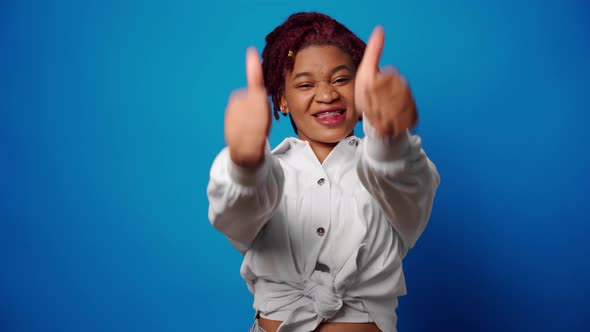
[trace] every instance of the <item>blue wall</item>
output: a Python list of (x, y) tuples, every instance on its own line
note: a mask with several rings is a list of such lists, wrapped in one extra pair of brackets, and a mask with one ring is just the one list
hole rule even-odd
[[(387, 36), (382, 64), (395, 64), (409, 78), (421, 113), (419, 133), (429, 154), (443, 178), (428, 228), (405, 262), (409, 295), (400, 299), (399, 331), (580, 331), (589, 324), (590, 251), (585, 241), (589, 230), (588, 167), (590, 71), (590, 7), (586, 1), (357, 1), (349, 3), (322, 1), (199, 2), (195, 1), (3, 1), (0, 5), (0, 331), (200, 331), (206, 328), (229, 331), (245, 331), (252, 321), (251, 297), (239, 275), (240, 255), (208, 224), (206, 190), (210, 163), (223, 145), (223, 113), (230, 90), (245, 85), (244, 50), (250, 44), (262, 49), (265, 35), (294, 11), (318, 10), (336, 17), (365, 40), (375, 24), (384, 24)], [(271, 143), (275, 145), (292, 130), (285, 118), (272, 126)]]

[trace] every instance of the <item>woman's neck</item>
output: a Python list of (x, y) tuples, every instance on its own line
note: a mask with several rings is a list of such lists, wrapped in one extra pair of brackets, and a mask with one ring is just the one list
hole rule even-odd
[(324, 161), (338, 143), (330, 143), (312, 142), (308, 141), (309, 144), (316, 157), (320, 163), (322, 165)]
[[(307, 141), (321, 165), (340, 141), (333, 143), (329, 143), (314, 141), (299, 133), (299, 139), (304, 140), (302, 141)], [(345, 138), (354, 135), (354, 131), (345, 137)]]

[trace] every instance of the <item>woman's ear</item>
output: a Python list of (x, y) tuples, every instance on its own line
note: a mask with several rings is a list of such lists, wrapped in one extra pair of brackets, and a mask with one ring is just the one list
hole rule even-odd
[(285, 115), (289, 114), (289, 110), (287, 104), (286, 98), (283, 96), (281, 96), (280, 99), (280, 106), (279, 108), (282, 114)]

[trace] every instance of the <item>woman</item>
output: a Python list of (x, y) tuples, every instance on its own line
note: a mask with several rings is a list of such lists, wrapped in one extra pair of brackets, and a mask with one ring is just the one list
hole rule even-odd
[[(421, 148), (420, 138), (409, 133), (416, 123), (418, 116), (412, 94), (405, 80), (392, 68), (379, 70), (378, 65), (384, 39), (382, 27), (375, 28), (367, 45), (340, 23), (325, 15), (317, 13), (298, 13), (292, 15), (267, 36), (261, 65), (256, 50), (248, 49), (246, 58), (247, 89), (234, 92), (228, 102), (225, 121), (225, 135), (227, 146), (213, 162), (208, 190), (210, 222), (244, 255), (241, 274), (253, 295), (256, 317), (252, 331), (294, 331), (353, 332), (396, 331), (397, 297), (406, 294), (402, 260), (424, 230), (430, 215), (434, 195), (440, 179), (435, 167)], [(271, 152), (267, 141), (271, 120), (268, 94), (272, 97), (274, 115), (278, 118), (278, 111), (289, 116), (298, 138), (287, 138)], [(365, 139), (354, 137), (353, 129), (362, 116)]]

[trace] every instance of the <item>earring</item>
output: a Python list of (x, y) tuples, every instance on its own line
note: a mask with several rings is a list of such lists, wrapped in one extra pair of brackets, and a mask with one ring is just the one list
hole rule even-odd
[(286, 106), (282, 106), (281, 105), (280, 110), (283, 115), (287, 115), (288, 113), (287, 108), (286, 110)]

